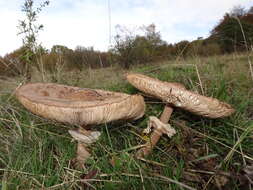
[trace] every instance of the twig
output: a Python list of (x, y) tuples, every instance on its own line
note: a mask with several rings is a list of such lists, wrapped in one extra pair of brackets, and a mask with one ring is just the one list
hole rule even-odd
[(196, 190), (196, 189), (189, 186), (180, 182), (167, 177), (157, 174), (154, 173), (153, 176), (155, 176), (165, 180), (166, 181), (176, 184), (186, 189), (192, 190)]

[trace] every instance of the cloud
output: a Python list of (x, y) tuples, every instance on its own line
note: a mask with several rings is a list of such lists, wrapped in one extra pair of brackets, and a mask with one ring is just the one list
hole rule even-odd
[[(207, 37), (211, 29), (215, 26), (225, 13), (230, 11), (234, 5), (241, 5), (247, 8), (253, 5), (252, 0), (221, 0), (179, 0), (175, 1), (169, 0), (126, 0), (124, 1), (110, 0), (111, 16), (112, 36), (116, 34), (115, 27), (118, 24), (131, 27), (136, 26), (148, 25), (152, 23), (156, 24), (158, 30), (161, 34), (163, 39), (170, 43), (174, 43), (183, 40), (193, 40), (200, 36)], [(50, 49), (55, 44), (64, 45), (73, 49), (78, 45), (86, 46), (94, 46), (95, 49), (106, 50), (109, 45), (108, 1), (100, 0), (66, 0), (56, 1), (51, 0), (49, 7), (44, 8), (39, 17), (39, 23), (44, 24), (44, 30), (40, 34), (39, 41), (43, 42), (43, 45)], [(0, 56), (21, 46), (21, 38), (16, 36), (18, 20), (21, 16), (20, 8), (22, 2), (15, 0), (10, 1), (0, 0), (0, 18), (6, 18), (1, 20), (0, 41)]]
[(17, 34), (18, 32), (17, 28), (18, 22), (17, 18), (20, 18), (20, 14), (18, 12), (14, 11), (9, 11), (1, 10), (0, 13), (1, 22), (0, 37), (0, 55), (4, 55), (5, 53), (10, 52), (17, 48), (21, 46), (22, 42), (20, 35), (18, 38)]

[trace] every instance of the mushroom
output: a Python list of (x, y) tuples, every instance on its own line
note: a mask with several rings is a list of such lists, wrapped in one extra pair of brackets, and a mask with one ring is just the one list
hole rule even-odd
[(202, 95), (186, 90), (184, 86), (178, 83), (173, 83), (165, 82), (140, 74), (127, 74), (127, 80), (134, 86), (145, 93), (150, 95), (163, 101), (166, 103), (162, 114), (159, 120), (164, 124), (168, 125), (163, 125), (152, 118), (150, 119), (150, 123), (148, 127), (144, 132), (150, 132), (151, 127), (155, 128), (154, 132), (151, 135), (150, 141), (146, 143), (144, 147), (137, 152), (137, 156), (144, 156), (149, 154), (158, 141), (162, 134), (166, 134), (171, 137), (176, 131), (167, 124), (173, 111), (173, 106), (178, 107), (198, 115), (210, 118), (219, 118), (228, 116), (232, 114), (234, 110), (229, 104), (222, 102), (214, 98), (202, 96)]
[(95, 89), (91, 89), (75, 87), (50, 83), (28, 83), (18, 88), (16, 92), (16, 96), (23, 106), (32, 112), (43, 117), (61, 122), (79, 126), (79, 130), (68, 130), (72, 137), (78, 141), (77, 152), (77, 163), (80, 167), (90, 155), (90, 154), (86, 148), (89, 144), (93, 143), (100, 137), (100, 132), (88, 130), (93, 125), (101, 124), (118, 120), (134, 120), (143, 116), (145, 109), (145, 103), (142, 96), (138, 95), (132, 95)]

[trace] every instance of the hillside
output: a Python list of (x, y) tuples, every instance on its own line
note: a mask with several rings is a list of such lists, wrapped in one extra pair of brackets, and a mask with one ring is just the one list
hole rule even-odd
[[(41, 118), (27, 111), (16, 99), (13, 94), (14, 90), (25, 79), (21, 77), (8, 78), (4, 77), (0, 79), (0, 172), (2, 189), (77, 189), (85, 187), (89, 189), (214, 189), (245, 189), (249, 188), (247, 177), (252, 177), (252, 173), (245, 173), (245, 168), (252, 167), (253, 161), (253, 108), (253, 89), (252, 85), (253, 79), (250, 75), (248, 57), (244, 54), (233, 54), (203, 58), (199, 57), (188, 59), (174, 60), (152, 64), (134, 66), (127, 72), (138, 72), (167, 81), (184, 83), (186, 88), (204, 95), (214, 97), (232, 105), (237, 110), (232, 116), (222, 119), (209, 119), (194, 115), (176, 108), (169, 123), (176, 129), (177, 134), (170, 139), (165, 136), (162, 137), (151, 155), (144, 159), (137, 159), (134, 155), (140, 145), (146, 142), (149, 138), (141, 133), (146, 126), (149, 115), (160, 116), (163, 104), (156, 100), (145, 97), (147, 109), (144, 117), (135, 122), (109, 123), (95, 128), (103, 133), (101, 137), (92, 147), (92, 158), (86, 163), (86, 170), (76, 170), (70, 162), (75, 155), (76, 142), (72, 141), (67, 131), (74, 127)], [(66, 72), (59, 71), (42, 76), (37, 72), (33, 71), (31, 81), (36, 82), (40, 81), (57, 83), (89, 88), (97, 88), (134, 94), (141, 93), (125, 81), (123, 76), (126, 71), (119, 67), (114, 66), (105, 68)]]

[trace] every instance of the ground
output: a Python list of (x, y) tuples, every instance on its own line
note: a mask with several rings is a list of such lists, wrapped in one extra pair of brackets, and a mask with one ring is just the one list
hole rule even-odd
[(138, 66), (126, 71), (116, 66), (103, 69), (64, 72), (60, 71), (42, 76), (35, 72), (32, 78), (33, 82), (43, 81), (52, 82), (89, 88), (97, 88), (134, 94), (139, 93), (144, 95), (125, 81), (124, 76), (125, 72), (137, 72), (158, 78), (164, 81), (179, 82), (184, 84), (186, 88), (204, 95), (214, 97), (232, 105), (236, 111), (232, 116), (220, 119), (209, 119), (193, 115), (188, 112), (178, 109), (173, 112), (170, 123), (177, 131), (176, 135), (170, 139), (164, 135), (155, 148), (151, 155), (142, 159), (137, 159), (134, 155), (138, 148), (148, 140), (148, 136), (141, 133), (146, 126), (148, 117), (153, 115), (159, 117), (165, 104), (149, 97), (145, 97), (147, 109), (144, 117), (134, 122), (116, 122), (98, 126), (94, 128), (102, 132), (100, 140), (92, 146), (92, 157), (85, 165), (86, 169), (78, 170), (74, 168), (71, 161), (75, 155), (76, 142), (72, 141), (67, 131), (75, 126), (67, 125), (44, 119), (31, 113), (22, 106), (16, 99), (13, 92), (23, 81), (22, 77), (16, 77), (12, 78), (0, 77), (0, 183), (3, 190), (12, 189), (109, 189), (240, 189), (250, 189), (248, 178), (253, 177), (249, 172), (253, 163), (253, 98), (253, 79), (250, 74), (249, 64), (247, 55), (229, 55), (204, 58), (197, 57), (184, 60), (176, 60)]

